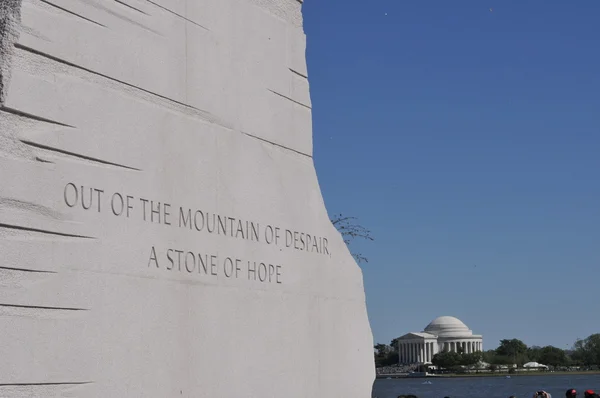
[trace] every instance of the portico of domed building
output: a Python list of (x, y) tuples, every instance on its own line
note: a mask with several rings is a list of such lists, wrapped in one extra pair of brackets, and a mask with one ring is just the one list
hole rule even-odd
[(447, 316), (442, 316), (435, 319), (421, 332), (412, 332), (402, 336), (398, 340), (399, 362), (403, 364), (431, 363), (433, 356), (437, 353), (446, 351), (470, 353), (483, 351), (483, 336), (474, 334), (464, 323), (455, 317)]

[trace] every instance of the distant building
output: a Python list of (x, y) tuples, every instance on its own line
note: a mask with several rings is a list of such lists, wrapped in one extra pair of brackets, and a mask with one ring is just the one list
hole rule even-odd
[(402, 364), (430, 363), (434, 355), (439, 352), (449, 351), (470, 353), (479, 351), (483, 351), (483, 336), (474, 334), (464, 323), (455, 317), (447, 316), (442, 316), (435, 319), (425, 328), (423, 332), (412, 332), (402, 336), (398, 339), (399, 361)]

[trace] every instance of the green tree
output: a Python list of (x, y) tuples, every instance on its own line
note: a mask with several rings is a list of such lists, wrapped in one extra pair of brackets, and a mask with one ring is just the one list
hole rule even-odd
[(375, 358), (375, 363), (376, 367), (380, 367), (392, 365), (398, 363), (399, 358), (398, 355), (398, 351), (394, 350), (391, 346), (384, 344), (379, 343), (374, 346), (375, 352), (374, 354)]
[(482, 359), (484, 362), (491, 363), (495, 363), (495, 359), (497, 354), (495, 349), (491, 349), (493, 350), (489, 350), (482, 352)]
[(447, 352), (438, 353), (433, 356), (432, 361), (433, 365), (439, 368), (450, 370), (457, 370), (462, 363), (462, 357), (459, 353), (455, 352), (445, 351)]
[(399, 338), (395, 338), (391, 341), (390, 345), (395, 352), (396, 352), (400, 351), (398, 349)]
[(565, 351), (559, 348), (551, 346), (547, 346), (540, 349), (540, 353), (538, 361), (543, 364), (555, 367), (568, 365), (569, 359), (566, 354)]
[(389, 350), (389, 346), (379, 343), (374, 346), (374, 350), (375, 349), (377, 355), (381, 355), (385, 354)]
[(512, 363), (523, 364), (526, 358), (525, 358), (527, 351), (527, 345), (519, 339), (505, 339), (500, 341), (500, 345), (496, 350), (496, 355), (507, 357), (512, 359)]
[(387, 366), (387, 362), (389, 354), (391, 350), (390, 346), (383, 344), (379, 343), (374, 346), (375, 352), (375, 363), (377, 367)]
[(592, 334), (584, 340), (577, 340), (574, 345), (573, 359), (577, 362), (586, 365), (600, 365), (600, 334)]
[(507, 356), (503, 355), (495, 355), (492, 363), (496, 365), (511, 365), (515, 363), (514, 358), (512, 357)]
[(461, 365), (463, 365), (469, 367), (473, 366), (477, 364), (481, 361), (483, 356), (481, 352), (475, 352), (473, 353), (462, 354), (461, 357)]
[(533, 346), (528, 348), (526, 354), (528, 361), (536, 362), (540, 362), (541, 347), (537, 346)]
[[(371, 231), (368, 229), (357, 223), (357, 218), (353, 217), (343, 216), (342, 213), (334, 216), (331, 220), (332, 223), (342, 236), (348, 248), (354, 240), (358, 238), (370, 241), (375, 240), (371, 235)], [(368, 263), (368, 259), (360, 253), (352, 252), (352, 255), (355, 259), (357, 263)]]

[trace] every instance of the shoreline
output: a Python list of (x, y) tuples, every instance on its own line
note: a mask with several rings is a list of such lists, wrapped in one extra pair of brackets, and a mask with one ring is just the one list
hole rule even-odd
[(507, 372), (497, 373), (486, 373), (488, 372), (459, 374), (455, 373), (438, 375), (434, 374), (418, 376), (410, 376), (405, 374), (391, 375), (393, 374), (381, 375), (377, 375), (376, 380), (395, 379), (428, 379), (451, 378), (462, 378), (485, 377), (501, 377), (506, 378), (508, 375), (510, 378), (517, 377), (540, 376), (556, 376), (571, 375), (575, 376), (580, 375), (600, 375), (600, 370), (597, 371), (566, 371), (544, 372), (530, 371), (532, 372), (521, 372), (509, 374)]

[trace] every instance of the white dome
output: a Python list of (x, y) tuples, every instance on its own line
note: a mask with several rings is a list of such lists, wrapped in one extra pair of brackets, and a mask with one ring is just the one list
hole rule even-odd
[(425, 328), (424, 332), (429, 333), (435, 335), (439, 337), (464, 337), (472, 335), (472, 332), (463, 322), (456, 318), (451, 316), (442, 316), (435, 319)]

